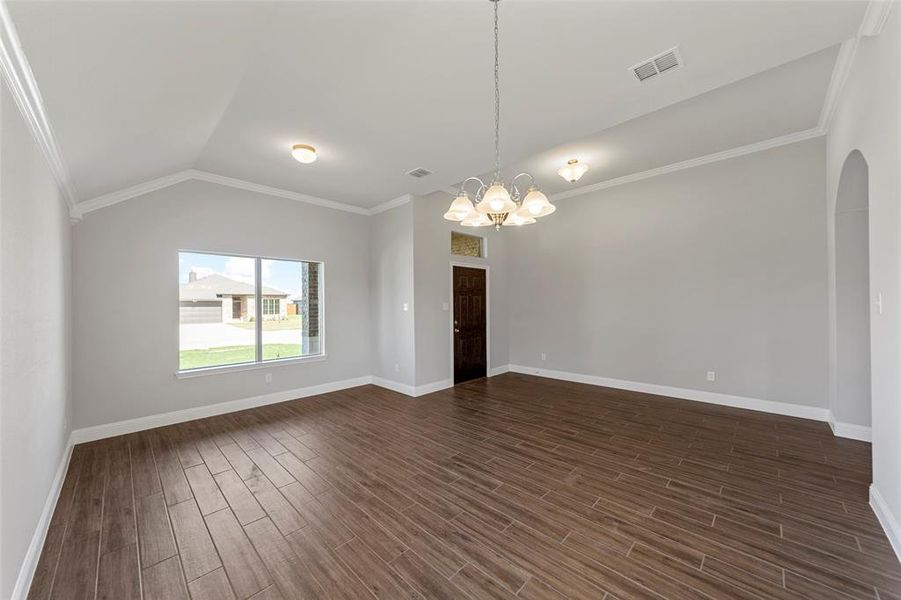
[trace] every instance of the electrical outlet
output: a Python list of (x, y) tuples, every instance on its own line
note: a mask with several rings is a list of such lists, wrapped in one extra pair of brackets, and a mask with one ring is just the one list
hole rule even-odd
[(716, 380), (716, 376), (715, 371), (708, 371), (706, 375), (707, 382), (708, 381), (713, 382)]
[(405, 312), (409, 311), (409, 304), (407, 303), (403, 303), (403, 311)]
[(442, 304), (442, 310), (445, 311), (449, 311), (449, 303), (445, 302), (443, 303)]
[(399, 372), (400, 369), (399, 364), (396, 363), (394, 366), (394, 370), (395, 372)]
[(542, 361), (546, 361), (546, 355), (545, 353), (541, 353), (540, 356), (540, 360)]
[(266, 373), (265, 376), (265, 383), (267, 383), (267, 384), (272, 382), (272, 374), (270, 373)]

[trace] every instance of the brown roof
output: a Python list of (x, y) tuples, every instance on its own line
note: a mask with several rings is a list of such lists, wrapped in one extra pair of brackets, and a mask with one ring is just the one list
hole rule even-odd
[[(234, 280), (217, 273), (198, 278), (190, 282), (180, 284), (180, 300), (213, 300), (226, 295), (235, 296), (251, 296), (255, 294), (254, 285), (244, 282)], [(288, 293), (264, 285), (261, 292), (265, 296), (287, 297)]]

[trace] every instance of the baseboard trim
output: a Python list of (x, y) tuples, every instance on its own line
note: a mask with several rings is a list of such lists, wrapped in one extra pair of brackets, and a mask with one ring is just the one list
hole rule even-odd
[(383, 378), (373, 376), (371, 384), (381, 387), (409, 396), (415, 396), (415, 390), (414, 386)]
[(744, 409), (828, 422), (829, 409), (766, 400), (720, 393), (624, 380), (562, 371), (551, 370), (510, 364), (510, 372), (533, 375), (555, 379), (627, 390)]
[(453, 380), (450, 379), (446, 379), (414, 387), (413, 397), (418, 397), (453, 387), (454, 385)]
[(870, 484), (870, 505), (887, 536), (899, 562), (901, 562), (901, 524), (895, 517), (889, 508), (888, 505), (874, 484)]
[(488, 373), (488, 377), (493, 377), (505, 373), (509, 372), (511, 368), (509, 364), (503, 365), (490, 369)]
[(67, 441), (65, 450), (59, 464), (34, 533), (19, 571), (15, 585), (12, 593), (11, 600), (25, 600), (28, 594), (49, 529), (49, 525), (55, 509), (68, 468), (74, 445), (71, 434)]
[(288, 390), (242, 399), (169, 412), (79, 429), (72, 432), (72, 441), (76, 444), (127, 434), (154, 428), (238, 411), (336, 391), (372, 383), (373, 377), (366, 376)]
[(828, 422), (832, 431), (835, 436), (867, 442), (872, 442), (872, 436), (871, 427), (841, 422), (836, 420), (833, 413), (829, 410)]

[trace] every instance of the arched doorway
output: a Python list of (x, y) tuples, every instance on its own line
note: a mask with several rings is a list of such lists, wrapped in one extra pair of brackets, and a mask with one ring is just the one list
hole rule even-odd
[(836, 421), (844, 424), (871, 427), (870, 370), (869, 262), (868, 165), (862, 154), (855, 149), (846, 159), (841, 172), (837, 195), (835, 213), (836, 374), (836, 395), (833, 413)]

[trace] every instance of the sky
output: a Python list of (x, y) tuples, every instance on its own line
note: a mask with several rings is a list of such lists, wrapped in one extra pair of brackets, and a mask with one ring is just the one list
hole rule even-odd
[[(245, 257), (232, 257), (221, 255), (179, 252), (179, 283), (188, 283), (188, 274), (192, 271), (197, 273), (198, 278), (212, 274), (218, 273), (235, 280), (253, 284), (255, 276), (254, 271), (254, 259)], [(292, 297), (299, 295), (302, 290), (301, 271), (301, 262), (263, 259), (262, 264), (263, 285), (281, 290), (287, 293)]]

